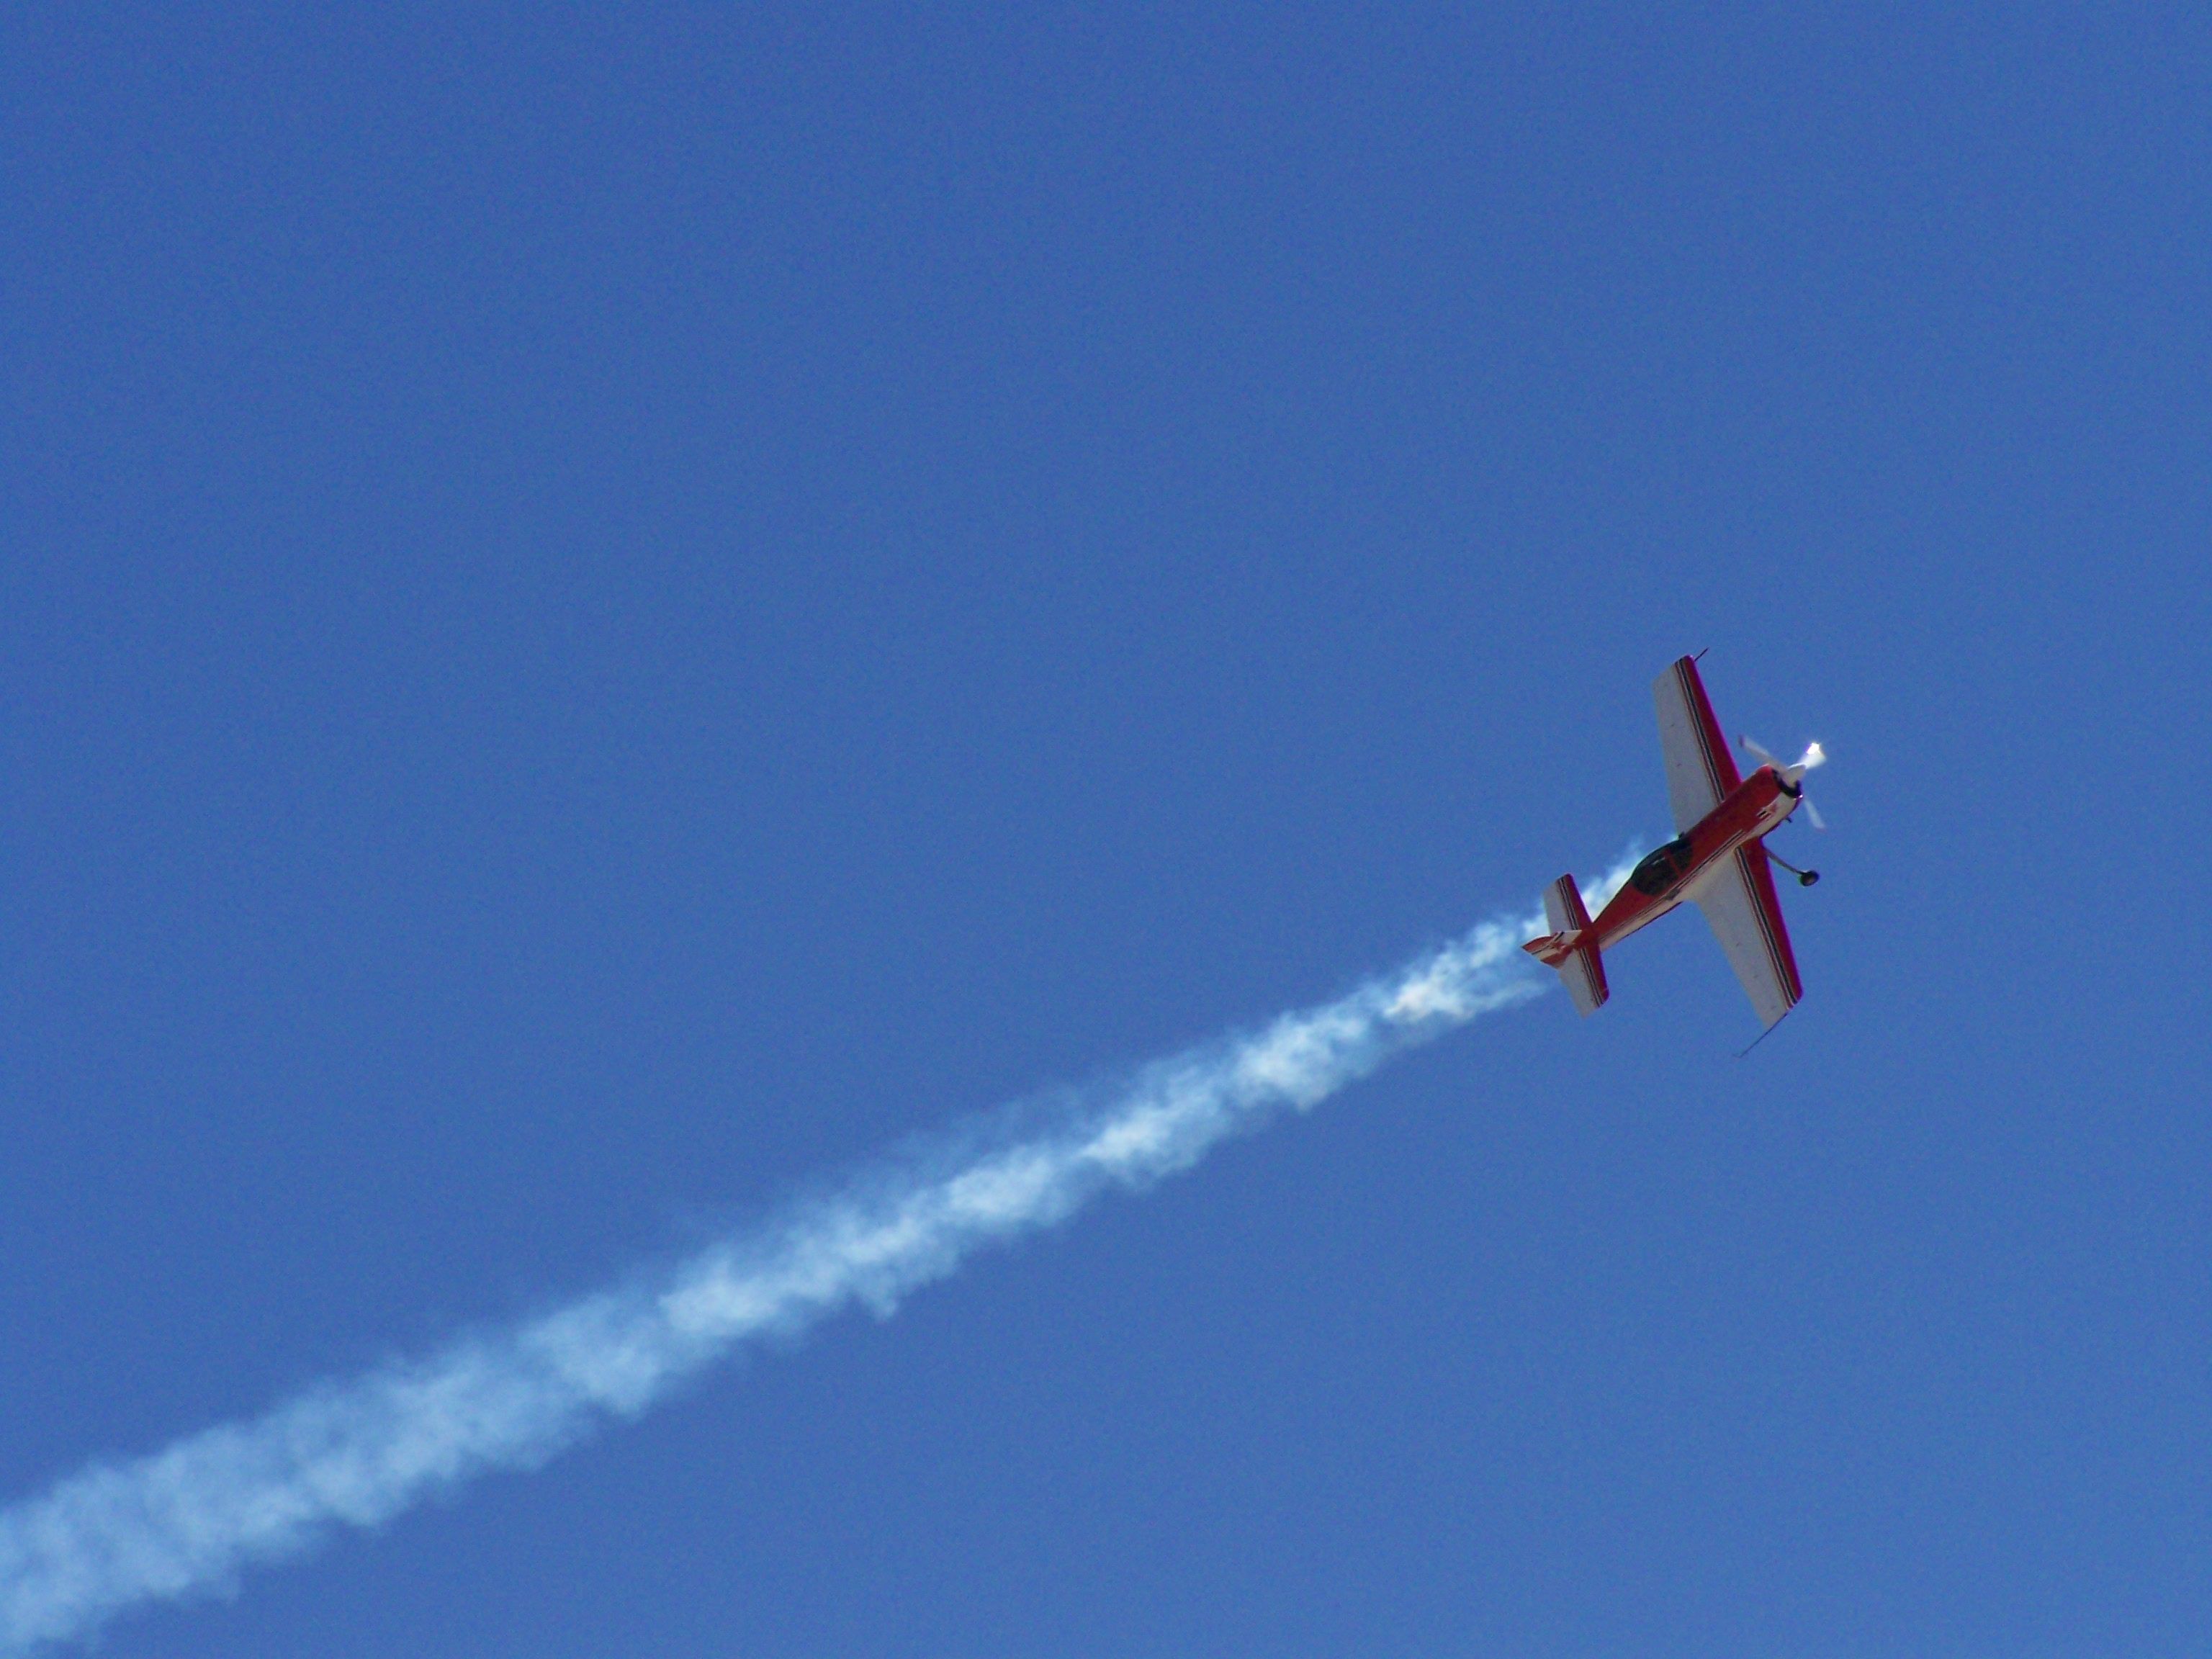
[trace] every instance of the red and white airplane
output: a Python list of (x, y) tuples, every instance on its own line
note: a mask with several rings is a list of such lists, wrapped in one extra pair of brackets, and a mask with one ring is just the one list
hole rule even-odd
[(1742, 745), (1762, 763), (1748, 778), (1741, 778), (1710, 706), (1692, 657), (1683, 657), (1658, 676), (1654, 686), (1670, 802), (1678, 836), (1644, 858), (1593, 923), (1572, 874), (1561, 876), (1544, 895), (1550, 934), (1528, 942), (1524, 949), (1559, 970), (1578, 1012), (1590, 1015), (1609, 997), (1601, 953), (1687, 900), (1703, 910), (1764, 1026), (1771, 1029), (1801, 1000), (1802, 989), (1769, 866), (1770, 860), (1810, 887), (1819, 872), (1790, 866), (1766, 849), (1762, 838), (1804, 805), (1815, 828), (1825, 827), (1804, 796), (1802, 778), (1826, 758), (1816, 742), (1788, 767), (1747, 738)]

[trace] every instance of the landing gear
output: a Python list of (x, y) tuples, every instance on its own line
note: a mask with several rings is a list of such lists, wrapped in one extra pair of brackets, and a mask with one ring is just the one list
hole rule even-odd
[(1796, 875), (1801, 886), (1810, 887), (1820, 880), (1820, 872), (1815, 870), (1802, 870), (1783, 860), (1761, 841), (1761, 848), (1773, 863)]

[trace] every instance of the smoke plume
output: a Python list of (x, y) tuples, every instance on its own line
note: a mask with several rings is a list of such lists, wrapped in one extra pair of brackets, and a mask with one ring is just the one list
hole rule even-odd
[[(1540, 991), (1550, 981), (1516, 948), (1536, 923), (1496, 921), (1331, 1002), (1146, 1066), (1109, 1088), (997, 1114), (850, 1177), (843, 1185), (642, 1280), (357, 1379), (319, 1387), (258, 1417), (210, 1428), (136, 1461), (99, 1462), (0, 1512), (0, 1652), (90, 1635), (114, 1614), (139, 1604), (230, 1590), (244, 1569), (301, 1554), (337, 1526), (373, 1527), (482, 1472), (538, 1466), (608, 1419), (635, 1417), (685, 1380), (751, 1341), (793, 1334), (854, 1303), (887, 1316), (913, 1289), (948, 1274), (978, 1249), (1060, 1221), (1107, 1189), (1136, 1189), (1191, 1166), (1223, 1139), (1313, 1106), (1396, 1054)], [(1596, 887), (1594, 901), (1619, 884), (1618, 870)]]

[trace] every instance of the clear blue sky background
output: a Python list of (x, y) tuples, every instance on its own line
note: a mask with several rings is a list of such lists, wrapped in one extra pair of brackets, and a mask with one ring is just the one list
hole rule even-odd
[(1822, 738), (1828, 834), (1781, 833), (1828, 881), (1785, 893), (1808, 1000), (1748, 1061), (1751, 1012), (1694, 915), (1624, 946), (1604, 1013), (1582, 1024), (1557, 994), (1479, 1025), (1160, 1190), (978, 1263), (886, 1323), (848, 1318), (530, 1476), (501, 1476), (208, 1607), (136, 1617), (103, 1650), (133, 1656), (1825, 1655), (2201, 1653), (2212, 1643), (2205, 769), (2212, 511), (2212, 31), (2201, 8), (1631, 9), (1533, 13), (1182, 6), (1087, 9), (16, 7), (0, 41), (0, 1493), (9, 1497), (602, 1281), (911, 1131), (1310, 1002), (1668, 828), (1648, 684), (1697, 648), (1724, 724), (1779, 749)]

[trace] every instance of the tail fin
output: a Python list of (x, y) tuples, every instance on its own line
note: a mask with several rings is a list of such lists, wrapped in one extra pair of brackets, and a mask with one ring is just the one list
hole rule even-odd
[(1598, 948), (1588, 936), (1591, 923), (1573, 875), (1563, 875), (1547, 890), (1544, 897), (1547, 919), (1553, 931), (1545, 937), (1527, 942), (1524, 949), (1559, 970), (1577, 1012), (1587, 1017), (1607, 1000), (1609, 994)]

